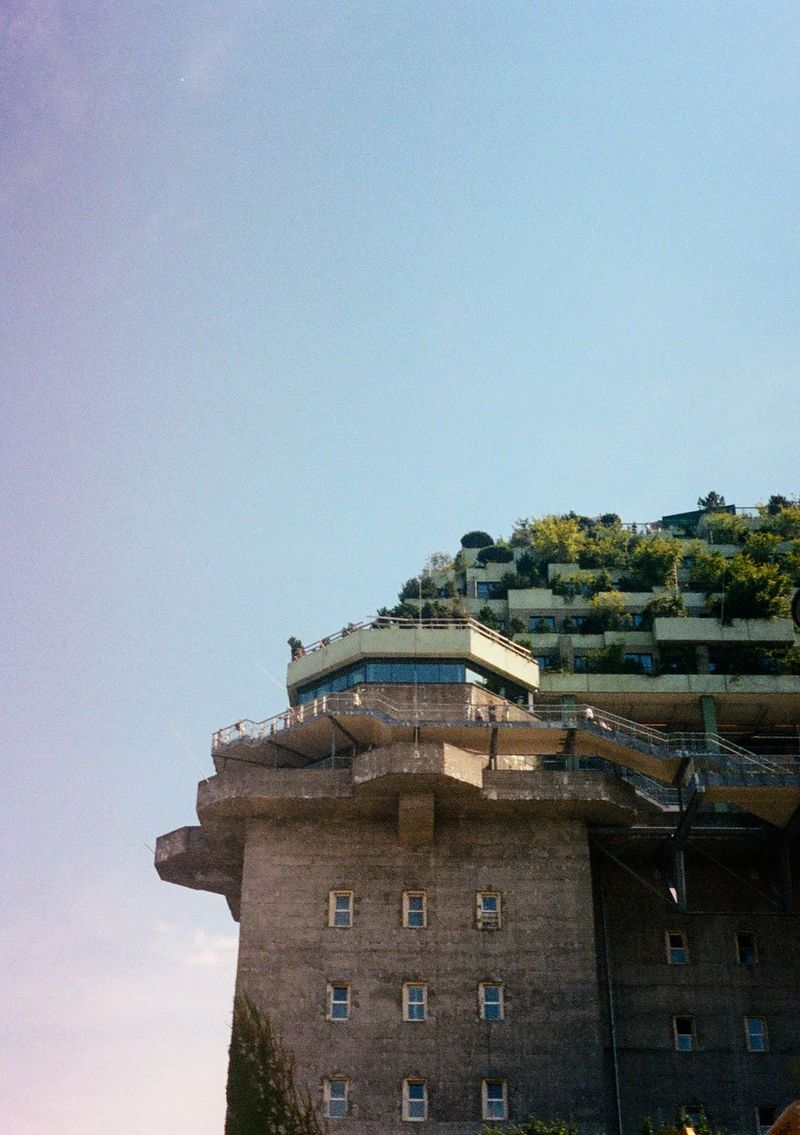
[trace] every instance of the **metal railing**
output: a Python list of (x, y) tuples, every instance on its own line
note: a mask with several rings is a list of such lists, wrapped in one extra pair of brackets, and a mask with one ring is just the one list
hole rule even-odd
[(404, 705), (393, 702), (380, 693), (363, 687), (357, 690), (322, 696), (258, 722), (244, 719), (213, 734), (212, 751), (219, 752), (232, 743), (258, 744), (299, 725), (337, 714), (376, 717), (391, 725), (449, 725), (455, 727), (496, 725), (500, 727), (564, 730), (580, 729), (622, 747), (632, 748), (663, 759), (692, 758), (704, 767), (721, 766), (743, 777), (796, 775), (799, 763), (788, 758), (784, 763), (765, 759), (716, 734), (682, 732), (666, 733), (586, 704), (536, 706), (531, 710), (501, 699), (477, 703), (463, 699), (430, 700), (422, 693), (415, 694)]
[(360, 630), (399, 628), (404, 629), (424, 629), (441, 630), (468, 629), (514, 653), (530, 662), (532, 657), (529, 649), (521, 646), (510, 639), (472, 618), (434, 619), (414, 619), (379, 615), (374, 617), (350, 624), (338, 631), (298, 650), (293, 657), (293, 660), (314, 652), (344, 638)]

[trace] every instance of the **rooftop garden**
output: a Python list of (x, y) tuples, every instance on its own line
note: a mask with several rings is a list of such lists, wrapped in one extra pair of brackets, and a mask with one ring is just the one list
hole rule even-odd
[[(644, 524), (625, 523), (612, 511), (593, 518), (573, 513), (518, 519), (507, 538), (472, 529), (463, 536), (457, 554), (433, 553), (418, 576), (404, 582), (396, 605), (379, 613), (391, 617), (443, 619), (473, 617), (515, 639), (527, 642), (539, 657), (532, 635), (603, 634), (608, 631), (651, 631), (655, 619), (701, 615), (726, 626), (736, 620), (767, 620), (790, 617), (791, 599), (800, 582), (800, 499), (774, 494), (766, 503), (742, 511), (713, 490), (698, 499), (697, 509)], [(799, 673), (798, 645), (770, 650), (754, 648), (721, 650), (709, 665), (712, 673)], [(695, 650), (664, 645), (649, 673), (694, 672)], [(606, 647), (587, 659), (587, 668), (599, 672), (631, 672), (631, 664)], [(513, 612), (518, 608), (546, 611), (549, 602), (576, 612), (556, 626), (552, 614), (524, 619)], [(528, 604), (522, 596), (508, 610), (508, 592), (537, 591)], [(554, 669), (564, 667), (563, 651), (552, 663)], [(684, 595), (694, 604), (688, 611)]]

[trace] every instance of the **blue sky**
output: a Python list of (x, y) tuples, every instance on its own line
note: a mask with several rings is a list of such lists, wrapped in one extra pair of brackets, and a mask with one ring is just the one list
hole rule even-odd
[(10, 1), (0, 19), (4, 103), (0, 115), (0, 309), (6, 661), (0, 679), (6, 726), (2, 999), (12, 1006), (2, 1080), (8, 1129), (38, 1135), (221, 1131), (236, 931), (222, 899), (161, 884), (151, 865), (155, 835), (192, 821), (196, 780), (210, 771), (210, 732), (243, 716), (261, 719), (282, 708), (288, 635), (311, 641), (386, 604), (433, 550), (453, 550), (470, 527), (507, 535), (516, 517), (573, 510), (645, 521), (689, 507), (711, 487), (741, 506), (797, 490), (798, 333), (799, 9), (796, 3), (141, 3)]

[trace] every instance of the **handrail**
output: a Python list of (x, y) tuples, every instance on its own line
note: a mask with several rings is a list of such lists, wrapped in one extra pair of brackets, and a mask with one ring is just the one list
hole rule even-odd
[(257, 743), (300, 724), (341, 713), (383, 717), (389, 724), (440, 724), (485, 726), (489, 724), (535, 728), (583, 729), (595, 736), (640, 748), (659, 758), (701, 757), (729, 768), (736, 767), (741, 774), (784, 775), (790, 770), (788, 766), (762, 758), (716, 734), (696, 733), (666, 733), (585, 704), (566, 707), (550, 705), (529, 710), (510, 702), (499, 700), (481, 705), (463, 700), (429, 703), (424, 694), (417, 694), (411, 705), (397, 705), (379, 693), (362, 687), (356, 690), (326, 695), (284, 711), (258, 723), (244, 719), (213, 734), (212, 751), (217, 753), (233, 742)]
[(378, 615), (374, 617), (349, 624), (338, 631), (298, 650), (294, 656), (293, 661), (363, 629), (385, 629), (396, 627), (403, 629), (413, 629), (417, 628), (438, 630), (469, 629), (507, 649), (528, 661), (533, 661), (530, 650), (472, 618), (464, 618), (414, 619), (402, 617)]

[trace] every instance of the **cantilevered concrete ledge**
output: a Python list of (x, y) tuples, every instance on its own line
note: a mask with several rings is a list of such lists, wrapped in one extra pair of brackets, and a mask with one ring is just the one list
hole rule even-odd
[(206, 831), (239, 836), (247, 819), (262, 816), (285, 819), (329, 816), (340, 819), (394, 815), (402, 797), (428, 797), (438, 813), (478, 818), (500, 812), (542, 814), (608, 823), (632, 823), (635, 809), (635, 792), (631, 786), (612, 774), (601, 772), (488, 770), (488, 757), (442, 742), (400, 742), (356, 756), (350, 769), (275, 769), (251, 766), (235, 766), (199, 784), (197, 812)]
[(162, 880), (186, 887), (226, 895), (233, 917), (238, 920), (242, 869), (242, 845), (236, 838), (228, 837), (214, 838), (198, 826), (186, 826), (160, 836), (156, 840), (155, 863), (156, 869)]
[(447, 743), (431, 742), (415, 744), (411, 742), (398, 742), (359, 755), (353, 759), (352, 775), (354, 787), (366, 786), (372, 782), (392, 782), (399, 790), (409, 790), (409, 782), (413, 780), (413, 791), (428, 791), (428, 783), (440, 781), (442, 790), (459, 786), (465, 786), (478, 790), (482, 787), (482, 772), (487, 760), (483, 755)]

